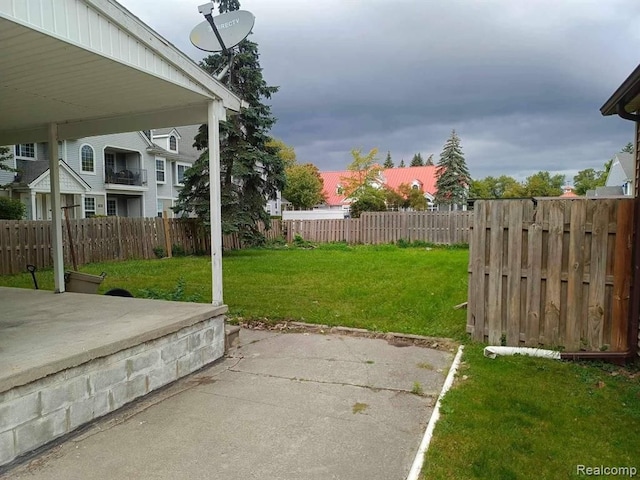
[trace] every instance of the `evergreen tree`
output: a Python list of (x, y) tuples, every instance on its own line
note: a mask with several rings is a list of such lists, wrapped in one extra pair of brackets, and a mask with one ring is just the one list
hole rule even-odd
[(394, 168), (394, 164), (391, 157), (390, 151), (388, 151), (387, 154), (386, 158), (384, 162), (383, 166), (385, 169)]
[[(199, 65), (213, 75), (230, 61), (230, 67), (221, 80), (224, 85), (249, 104), (248, 108), (220, 123), (220, 153), (221, 173), (222, 233), (239, 232), (245, 241), (258, 243), (265, 238), (258, 230), (258, 223), (262, 222), (269, 228), (271, 219), (265, 209), (267, 198), (274, 198), (278, 190), (282, 190), (285, 185), (284, 161), (278, 156), (278, 145), (269, 144), (268, 132), (275, 122), (270, 107), (262, 102), (278, 91), (278, 87), (268, 86), (262, 77), (257, 44), (246, 39), (236, 47), (233, 56), (218, 54), (207, 56)], [(202, 125), (193, 145), (204, 152), (185, 174), (184, 186), (180, 193), (175, 210), (182, 212), (194, 212), (207, 222), (210, 217), (209, 192), (209, 164), (207, 127)], [(236, 0), (220, 0), (219, 13), (240, 9), (240, 3)]]
[(434, 166), (433, 155), (434, 154), (430, 154), (425, 163), (425, 166)]
[(414, 155), (410, 164), (410, 166), (414, 167), (417, 166), (424, 166), (424, 162), (422, 157), (420, 153), (418, 153)]
[(437, 180), (436, 184), (437, 190), (435, 198), (437, 204), (442, 205), (446, 205), (455, 210), (465, 204), (468, 196), (468, 189), (471, 181), (461, 146), (460, 139), (454, 129), (446, 142), (441, 153), (436, 172)]
[[(15, 168), (11, 167), (6, 163), (12, 159), (12, 155), (10, 147), (4, 146), (0, 146), (0, 171), (16, 172), (17, 170)], [(4, 186), (0, 184), (0, 188)]]
[(405, 168), (406, 165), (405, 164), (404, 159), (402, 159), (399, 165), (399, 168)]

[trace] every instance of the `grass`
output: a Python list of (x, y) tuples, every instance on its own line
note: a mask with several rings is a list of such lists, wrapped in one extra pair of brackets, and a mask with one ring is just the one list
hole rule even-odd
[(561, 362), (521, 356), (506, 357), (490, 360), (483, 357), (481, 344), (467, 345), (456, 385), (444, 398), (441, 407), (441, 416), (426, 458), (423, 476), (430, 479), (560, 479), (577, 477), (577, 466), (634, 466), (640, 471), (638, 448), (640, 441), (640, 377), (628, 378), (612, 365)]
[[(633, 378), (610, 365), (560, 362), (517, 356), (489, 360), (482, 356), (482, 345), (470, 343), (466, 346), (464, 360), (456, 382), (443, 401), (440, 419), (426, 459), (423, 476), (430, 479), (558, 479), (576, 477), (577, 465), (640, 466), (636, 447), (640, 442), (640, 387), (638, 374)], [(291, 320), (454, 338), (469, 343), (465, 332), (465, 311), (451, 308), (466, 299), (468, 250), (455, 249), (400, 248), (389, 245), (371, 247), (334, 244), (311, 249), (255, 249), (230, 252), (223, 259), (225, 301), (233, 315), (249, 318), (266, 318), (272, 321)], [(81, 270), (93, 274), (108, 273), (100, 292), (119, 287), (130, 290), (134, 295), (207, 302), (211, 299), (210, 260), (204, 256), (88, 265)], [(0, 285), (33, 288), (30, 275), (0, 276)], [(37, 272), (42, 288), (53, 289), (52, 271)], [(365, 404), (355, 404), (353, 414), (364, 412)], [(416, 383), (414, 387), (416, 395), (422, 387)], [(418, 368), (431, 368), (429, 364), (419, 364)]]
[[(313, 249), (252, 249), (229, 252), (223, 257), (224, 296), (230, 315), (251, 319), (289, 320), (454, 338), (461, 340), (465, 338), (465, 312), (451, 308), (466, 299), (468, 251), (463, 249), (400, 248), (390, 245), (372, 247), (329, 244)], [(118, 287), (127, 289), (137, 296), (178, 300), (211, 301), (211, 269), (209, 257), (182, 257), (167, 259), (90, 264), (80, 268), (83, 272), (95, 274), (108, 273), (98, 292)], [(29, 274), (0, 277), (0, 285), (28, 288), (34, 288)], [(52, 271), (36, 272), (40, 288), (53, 289)]]

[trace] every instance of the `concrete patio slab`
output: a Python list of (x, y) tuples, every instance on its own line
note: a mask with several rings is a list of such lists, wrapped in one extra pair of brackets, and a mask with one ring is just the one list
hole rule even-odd
[(406, 478), (454, 354), (415, 346), (399, 348), (379, 339), (359, 338), (336, 334), (279, 333), (266, 331), (241, 330), (239, 347), (231, 350), (227, 357), (95, 423), (82, 433), (0, 476), (7, 479), (111, 479), (115, 478), (192, 479), (372, 479), (389, 480)]

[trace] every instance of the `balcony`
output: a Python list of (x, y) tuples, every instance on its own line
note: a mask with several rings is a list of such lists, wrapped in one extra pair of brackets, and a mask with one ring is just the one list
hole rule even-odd
[(111, 169), (105, 169), (105, 183), (110, 184), (134, 186), (147, 186), (147, 170), (145, 169), (126, 168), (121, 170), (115, 171)]

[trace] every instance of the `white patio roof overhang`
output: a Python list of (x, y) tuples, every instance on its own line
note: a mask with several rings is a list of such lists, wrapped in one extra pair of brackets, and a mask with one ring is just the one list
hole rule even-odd
[(57, 141), (96, 135), (202, 123), (209, 123), (209, 138), (212, 208), (212, 260), (213, 304), (222, 304), (222, 284), (219, 173), (219, 138), (218, 121), (225, 120), (227, 111), (239, 112), (243, 101), (197, 66), (194, 62), (114, 0), (0, 0), (0, 145), (46, 141), (50, 143), (50, 169), (52, 189), (55, 291), (64, 292), (61, 217), (57, 155)]

